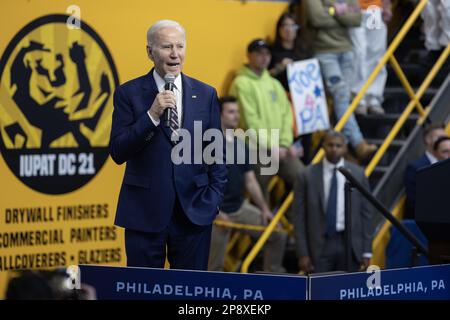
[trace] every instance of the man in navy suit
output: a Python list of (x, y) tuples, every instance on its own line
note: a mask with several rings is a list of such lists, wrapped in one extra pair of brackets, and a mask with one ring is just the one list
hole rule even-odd
[[(184, 28), (176, 21), (162, 20), (154, 24), (147, 32), (147, 52), (155, 67), (148, 74), (127, 82), (116, 89), (114, 96), (114, 109), (110, 142), (110, 150), (113, 160), (118, 164), (127, 163), (119, 197), (115, 224), (125, 228), (125, 243), (128, 266), (163, 268), (167, 257), (171, 268), (205, 270), (207, 269), (212, 223), (215, 218), (223, 196), (227, 173), (224, 150), (218, 154), (221, 158), (211, 163), (203, 160), (203, 152), (209, 143), (202, 142), (196, 156), (190, 153), (189, 158), (197, 161), (174, 162), (172, 149), (180, 143), (185, 143), (181, 131), (187, 132), (194, 136), (194, 120), (201, 130), (215, 129), (220, 131), (220, 139), (223, 144), (218, 101), (215, 89), (199, 81), (185, 75), (181, 72), (185, 58), (186, 37)], [(174, 77), (174, 91), (166, 90), (164, 78), (168, 73)], [(172, 108), (172, 117), (166, 126), (164, 115), (167, 108)], [(188, 144), (194, 150), (194, 142), (197, 137), (193, 137)], [(186, 153), (191, 150), (182, 150), (184, 158)]]
[(425, 153), (418, 159), (409, 164), (406, 169), (405, 174), (405, 178), (406, 204), (405, 218), (414, 219), (415, 213), (416, 178), (416, 174), (417, 170), (423, 167), (431, 165), (438, 161), (436, 157), (435, 152), (433, 148), (434, 143), (441, 137), (446, 135), (445, 129), (445, 125), (441, 123), (430, 124), (424, 131), (423, 134), (423, 139), (425, 147)]

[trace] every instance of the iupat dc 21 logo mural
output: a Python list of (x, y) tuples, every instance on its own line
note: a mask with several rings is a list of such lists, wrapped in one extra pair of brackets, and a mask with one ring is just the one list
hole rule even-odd
[(3, 157), (15, 176), (28, 186), (37, 191), (48, 194), (61, 194), (73, 191), (83, 186), (96, 175), (108, 157), (108, 148), (112, 109), (112, 94), (118, 83), (118, 75), (111, 56), (106, 46), (93, 29), (83, 22), (80, 29), (69, 30), (66, 25), (67, 15), (48, 15), (33, 21), (22, 29), (9, 44), (0, 61), (0, 147)]

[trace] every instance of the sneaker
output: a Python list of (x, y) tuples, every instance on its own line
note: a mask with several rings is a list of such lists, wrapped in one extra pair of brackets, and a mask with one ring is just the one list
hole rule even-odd
[(360, 115), (367, 115), (368, 111), (367, 107), (363, 105), (358, 105), (358, 107), (354, 110), (355, 114)]
[[(360, 100), (360, 101), (357, 107), (354, 112), (355, 114), (360, 115), (367, 115), (367, 100), (365, 96)], [(352, 93), (352, 97), (351, 101), (353, 101), (356, 97), (356, 93)]]
[(363, 161), (371, 155), (377, 150), (377, 146), (374, 144), (369, 144), (365, 141), (363, 141), (354, 147), (357, 159), (362, 162)]
[(368, 99), (368, 110), (370, 114), (381, 115), (385, 114), (385, 112), (381, 104), (382, 100), (383, 99), (373, 95), (369, 95)]
[(373, 105), (369, 107), (368, 110), (370, 114), (379, 115), (383, 115), (385, 114), (385, 110), (380, 106), (382, 105)]

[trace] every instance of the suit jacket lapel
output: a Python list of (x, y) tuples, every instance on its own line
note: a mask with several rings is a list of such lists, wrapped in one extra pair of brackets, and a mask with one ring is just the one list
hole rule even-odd
[(182, 93), (182, 103), (183, 109), (181, 122), (180, 127), (189, 130), (190, 126), (193, 125), (193, 110), (192, 109), (195, 89), (193, 86), (192, 82), (188, 77), (181, 73), (182, 77), (182, 86), (183, 84)]
[[(194, 117), (192, 108), (193, 106), (193, 99), (197, 98), (195, 94), (195, 88), (192, 83), (190, 79), (182, 73), (182, 86), (183, 84), (182, 93), (182, 106), (183, 110), (180, 128), (184, 128), (189, 130), (193, 130), (193, 121)], [(147, 75), (144, 82), (142, 86), (145, 91), (144, 94), (144, 100), (153, 100), (159, 92), (153, 77), (154, 68)], [(164, 123), (164, 119), (161, 119), (161, 122), (159, 126), (160, 129), (166, 136), (171, 142), (171, 132), (170, 128), (165, 127)]]
[(422, 157), (422, 162), (424, 166), (426, 166), (431, 165), (431, 161), (430, 160), (426, 154), (425, 153)]
[(154, 69), (152, 69), (146, 76), (142, 85), (142, 87), (145, 91), (146, 98), (148, 96), (155, 98), (158, 93), (159, 92), (154, 79), (153, 76)]
[[(346, 168), (351, 174), (352, 172), (352, 170), (350, 165), (349, 165), (348, 161), (345, 161), (344, 159), (344, 168)], [(344, 176), (345, 181), (347, 181), (347, 180)]]
[(317, 183), (317, 191), (319, 196), (320, 206), (322, 210), (322, 214), (324, 215), (326, 214), (325, 207), (326, 209), (325, 202), (324, 192), (323, 173), (323, 163), (321, 162), (316, 166), (316, 170), (314, 170), (314, 179)]
[[(351, 216), (354, 216), (355, 214), (359, 214), (358, 207), (358, 203), (355, 202), (359, 200), (357, 199), (361, 199), (359, 191), (358, 192), (356, 188), (353, 188), (353, 192), (351, 194), (351, 204), (352, 202)], [(351, 173), (353, 173), (351, 167), (348, 162), (344, 160), (344, 168), (345, 168)], [(344, 209), (345, 207), (345, 199), (344, 201)], [(344, 192), (344, 199), (345, 197), (345, 190)], [(347, 180), (344, 176), (345, 181), (347, 181)], [(359, 179), (359, 177), (355, 177), (358, 179)], [(344, 189), (345, 187), (345, 182), (344, 184)]]

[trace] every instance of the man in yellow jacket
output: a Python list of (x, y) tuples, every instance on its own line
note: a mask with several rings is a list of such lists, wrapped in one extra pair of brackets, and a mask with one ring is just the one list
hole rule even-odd
[[(241, 120), (240, 127), (245, 130), (254, 129), (258, 134), (258, 148), (266, 148), (275, 160), (279, 155), (279, 168), (278, 175), (287, 183), (288, 187), (292, 187), (296, 176), (304, 166), (299, 159), (303, 151), (301, 146), (293, 143), (293, 117), (289, 100), (281, 83), (270, 75), (267, 69), (271, 59), (271, 55), (268, 44), (263, 39), (255, 39), (248, 46), (247, 51), (248, 63), (240, 69), (230, 88), (230, 95), (235, 96), (241, 107)], [(262, 175), (256, 170), (263, 190), (267, 190), (271, 175)], [(272, 141), (270, 129), (279, 129), (279, 141)], [(259, 129), (267, 129), (266, 133), (258, 132)]]

